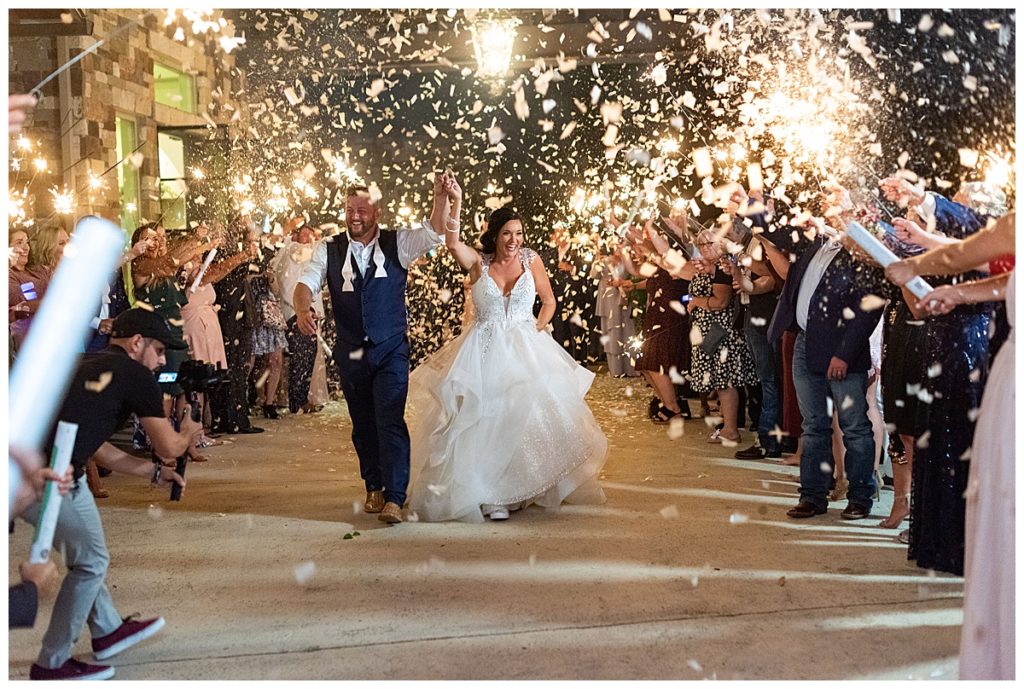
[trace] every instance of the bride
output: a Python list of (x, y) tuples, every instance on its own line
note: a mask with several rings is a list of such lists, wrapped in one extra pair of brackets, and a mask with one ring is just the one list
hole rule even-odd
[[(595, 375), (577, 364), (545, 330), (555, 310), (555, 300), (545, 268), (535, 252), (523, 246), (524, 236), (522, 219), (508, 206), (492, 212), (481, 240), (482, 254), (461, 241), (459, 219), (463, 191), (450, 173), (439, 174), (434, 193), (447, 196), (434, 222), (446, 222), (446, 246), (468, 275), (475, 318), (461, 334), (420, 365), (410, 376), (410, 400), (416, 416), (412, 434), (410, 507), (422, 521), (458, 520), (480, 522), (487, 516), (493, 520), (507, 519), (510, 512), (532, 503), (554, 508), (564, 501), (575, 503), (602, 503), (605, 497), (596, 480), (607, 455), (607, 440), (583, 399)], [(543, 305), (536, 320), (532, 309), (539, 293)]]

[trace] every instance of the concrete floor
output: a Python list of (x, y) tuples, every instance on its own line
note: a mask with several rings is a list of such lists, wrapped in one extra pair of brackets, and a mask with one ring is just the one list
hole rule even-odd
[[(891, 532), (874, 526), (889, 512), (893, 491), (884, 489), (873, 520), (842, 522), (839, 503), (822, 517), (796, 523), (783, 513), (795, 503), (797, 470), (772, 461), (740, 462), (729, 458), (734, 450), (704, 443), (702, 420), (687, 422), (681, 439), (644, 420), (647, 394), (642, 385), (599, 376), (589, 398), (612, 446), (603, 476), (607, 504), (547, 511), (533, 507), (500, 524), (410, 523), (390, 528), (359, 512), (362, 494), (345, 405), (335, 402), (319, 414), (257, 422), (268, 430), (207, 451), (210, 462), (190, 466), (184, 501), (175, 504), (131, 476), (108, 477), (109, 499), (100, 501), (112, 561), (109, 583), (121, 614), (164, 615), (168, 625), (160, 634), (115, 658), (118, 679), (813, 679), (956, 679), (963, 580), (918, 570)], [(9, 677), (26, 679), (50, 613), (45, 604), (36, 628), (9, 636)], [(27, 553), (31, 532), (22, 522), (10, 541), (11, 554)], [(75, 650), (88, 661), (89, 637), (86, 631)], [(10, 556), (10, 571), (15, 577), (18, 557)]]

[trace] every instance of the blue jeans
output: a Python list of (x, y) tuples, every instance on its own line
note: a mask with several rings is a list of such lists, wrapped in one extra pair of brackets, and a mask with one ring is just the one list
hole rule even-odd
[(826, 400), (833, 399), (846, 450), (845, 471), (849, 484), (848, 497), (849, 503), (871, 508), (876, 487), (873, 473), (874, 465), (874, 440), (871, 422), (867, 414), (867, 372), (848, 372), (844, 381), (828, 380), (826, 374), (809, 372), (806, 362), (806, 343), (804, 334), (796, 337), (793, 362), (793, 377), (802, 418), (803, 446), (800, 468), (800, 499), (821, 508), (827, 508), (827, 498), (834, 470), (834, 460), (832, 452), (832, 421)]
[(777, 435), (771, 434), (779, 424), (778, 381), (776, 374), (776, 353), (769, 344), (766, 327), (752, 326), (749, 321), (743, 326), (746, 339), (753, 356), (757, 373), (762, 389), (762, 399), (758, 425), (758, 435), (760, 446), (768, 452), (778, 451)]
[[(122, 620), (114, 605), (105, 581), (109, 564), (109, 558), (100, 516), (84, 475), (76, 483), (75, 489), (62, 499), (53, 542), (53, 551), (63, 551), (67, 572), (57, 596), (37, 661), (40, 666), (52, 669), (60, 667), (71, 657), (72, 649), (84, 627), (88, 624), (93, 639), (111, 634), (120, 627)], [(40, 503), (36, 503), (22, 516), (33, 525), (38, 520)]]

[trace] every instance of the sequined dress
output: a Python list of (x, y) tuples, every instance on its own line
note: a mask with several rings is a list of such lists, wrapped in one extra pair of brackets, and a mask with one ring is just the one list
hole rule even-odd
[(583, 398), (596, 375), (576, 363), (548, 332), (537, 332), (533, 312), (537, 292), (529, 266), (537, 258), (535, 253), (523, 248), (521, 257), (525, 271), (505, 297), (489, 274), (489, 260), (485, 257), (482, 275), (471, 288), (476, 317), (462, 334), (433, 354), (411, 374), (409, 407), (412, 413), (410, 508), (422, 521), (459, 520), (477, 522), (483, 521), (482, 505), (514, 506), (531, 503), (553, 508), (561, 503), (601, 503), (605, 497), (596, 480), (607, 455), (607, 440)]
[[(917, 439), (912, 470), (911, 515), (908, 557), (920, 567), (958, 575), (963, 575), (965, 534), (965, 498), (977, 410), (980, 406), (988, 371), (988, 338), (991, 304), (973, 304), (958, 307), (947, 315), (926, 318), (924, 350), (919, 353), (926, 372), (917, 394), (922, 403), (916, 405), (924, 433)], [(934, 287), (950, 280), (931, 276), (928, 280)], [(968, 273), (966, 279), (976, 279), (977, 273)]]

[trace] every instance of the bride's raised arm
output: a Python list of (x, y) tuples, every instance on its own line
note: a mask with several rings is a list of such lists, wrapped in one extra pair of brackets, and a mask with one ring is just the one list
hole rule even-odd
[(475, 281), (480, 274), (481, 256), (474, 248), (466, 244), (461, 240), (460, 233), (461, 228), (460, 219), (462, 196), (462, 189), (451, 175), (444, 173), (442, 184), (443, 190), (447, 197), (449, 208), (448, 216), (445, 222), (445, 245), (462, 268), (470, 272), (471, 280)]

